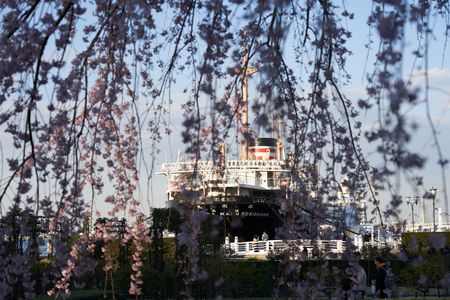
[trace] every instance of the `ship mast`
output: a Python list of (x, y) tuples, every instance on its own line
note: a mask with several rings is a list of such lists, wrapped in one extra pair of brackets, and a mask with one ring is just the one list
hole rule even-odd
[(276, 156), (277, 160), (282, 160), (283, 158), (283, 140), (282, 136), (283, 124), (282, 116), (280, 114), (278, 117), (278, 139), (277, 143)]
[(248, 57), (246, 41), (244, 41), (244, 58), (242, 70), (240, 70), (242, 78), (242, 104), (241, 123), (242, 129), (241, 131), (243, 135), (242, 143), (241, 156), (241, 160), (248, 160), (249, 133), (248, 112), (248, 77), (260, 70), (260, 68), (256, 67), (249, 67), (248, 65), (249, 57)]

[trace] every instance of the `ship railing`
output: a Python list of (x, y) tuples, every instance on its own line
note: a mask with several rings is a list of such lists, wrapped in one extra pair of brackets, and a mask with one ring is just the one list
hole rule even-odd
[[(270, 178), (265, 182), (263, 182), (254, 175), (252, 174), (248, 174), (250, 175), (226, 176), (221, 180), (216, 179), (212, 180), (206, 180), (202, 183), (198, 184), (197, 188), (216, 187), (220, 187), (224, 185), (232, 186), (243, 185), (250, 185), (264, 188), (275, 189), (285, 189), (290, 185), (290, 181), (286, 179)], [(168, 189), (171, 191), (181, 191), (184, 189), (188, 189), (190, 183), (189, 179), (179, 178), (173, 178), (168, 181)]]
[(188, 161), (184, 162), (181, 162), (163, 163), (161, 167), (161, 171), (166, 172), (173, 172), (188, 171), (199, 170), (208, 171), (212, 170), (214, 166), (213, 161), (197, 161), (197, 163), (194, 161)]
[(276, 255), (289, 250), (293, 259), (298, 259), (306, 247), (307, 252), (306, 254), (308, 258), (316, 258), (323, 254), (329, 257), (336, 257), (343, 254), (346, 248), (345, 241), (339, 240), (318, 240), (314, 241), (310, 240), (297, 240), (293, 241), (277, 240), (270, 240), (266, 241), (250, 241), (225, 244), (224, 247), (232, 250), (234, 254), (241, 257), (262, 256), (267, 257), (267, 255), (272, 254)]
[(245, 167), (243, 168), (258, 169), (274, 169), (278, 170), (284, 167), (284, 161), (276, 160), (228, 160), (227, 163), (227, 168), (231, 169), (236, 168), (240, 168)]
[[(290, 184), (290, 179), (286, 177), (279, 178), (278, 175), (274, 178), (262, 178), (255, 175), (255, 172), (246, 172), (238, 171), (238, 169), (233, 169), (226, 172), (223, 177), (218, 176), (211, 172), (209, 176), (203, 172), (197, 173), (196, 187), (201, 189), (203, 187), (219, 187), (225, 185), (229, 186), (248, 185), (271, 189), (272, 188), (287, 188)], [(189, 187), (193, 188), (192, 179), (188, 176), (181, 174), (181, 172), (173, 172), (168, 178), (168, 189), (171, 191), (180, 191)]]
[(432, 222), (425, 223), (421, 222), (417, 222), (413, 227), (411, 222), (404, 225), (403, 232), (433, 232), (433, 226), (436, 226), (436, 230), (437, 232), (441, 232), (450, 231), (450, 223), (448, 223), (444, 222), (441, 218), (435, 218), (439, 220), (437, 220), (434, 225)]
[[(265, 170), (269, 171), (274, 170), (278, 171), (282, 170), (285, 166), (284, 161), (276, 160), (226, 160), (226, 169), (250, 169)], [(213, 161), (197, 161), (197, 163), (194, 161), (187, 161), (185, 162), (180, 162), (166, 163), (162, 164), (161, 169), (162, 172), (189, 172), (194, 170), (201, 171), (212, 171), (218, 167)]]
[(284, 249), (285, 245), (284, 241), (280, 240), (270, 240), (266, 241), (259, 241), (241, 242), (228, 244), (229, 248), (233, 250), (235, 254), (244, 256), (252, 254), (256, 254), (265, 255), (272, 251), (280, 251)]
[(371, 237), (367, 240), (364, 239), (366, 238), (362, 235), (356, 235), (353, 240), (353, 243), (360, 253), (362, 251), (363, 247), (367, 247), (369, 246), (377, 248), (385, 248), (386, 246), (390, 248), (392, 252), (398, 252), (401, 250), (402, 242), (400, 237), (396, 236), (385, 237), (381, 237), (381, 239), (378, 239), (378, 237)]

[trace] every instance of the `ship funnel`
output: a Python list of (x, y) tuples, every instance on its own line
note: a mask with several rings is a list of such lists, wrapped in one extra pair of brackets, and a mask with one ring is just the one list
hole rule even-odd
[(277, 139), (273, 138), (256, 138), (250, 141), (249, 153), (249, 158), (255, 160), (272, 160), (276, 159), (277, 143)]

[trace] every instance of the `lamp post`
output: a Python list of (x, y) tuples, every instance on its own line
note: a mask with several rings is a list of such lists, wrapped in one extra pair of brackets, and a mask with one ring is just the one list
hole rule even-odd
[(412, 219), (412, 231), (415, 232), (414, 225), (415, 225), (414, 220), (414, 205), (417, 205), (419, 197), (414, 197), (414, 200), (411, 200), (411, 197), (406, 197), (407, 204), (412, 206), (411, 207), (412, 215), (411, 213)]
[[(420, 198), (417, 196), (415, 196), (414, 199), (415, 205), (420, 206), (419, 201)], [(420, 215), (419, 218), (420, 220)], [(422, 221), (423, 223), (423, 218)]]
[(435, 213), (435, 201), (437, 190), (435, 187), (432, 187), (430, 190), (431, 197), (433, 201), (433, 232), (437, 231), (436, 230)]

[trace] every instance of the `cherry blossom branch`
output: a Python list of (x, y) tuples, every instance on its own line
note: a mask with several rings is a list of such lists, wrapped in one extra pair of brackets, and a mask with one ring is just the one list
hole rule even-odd
[(0, 205), (2, 201), (8, 189), (8, 188), (16, 175), (17, 175), (20, 170), (21, 172), (23, 168), (28, 161), (28, 160), (32, 159), (32, 155), (30, 155), (23, 159), (21, 163), (9, 178), (0, 196)]
[(40, 3), (40, 0), (35, 0), (31, 7), (20, 16), (17, 21), (17, 25), (6, 35), (8, 40), (11, 38), (20, 27), (20, 23), (23, 22), (25, 22), (32, 14)]
[[(167, 69), (163, 78), (161, 86), (161, 91), (165, 87), (169, 77), (170, 77), (176, 64), (176, 62), (180, 53), (189, 43), (185, 43), (180, 49), (180, 45), (182, 38), (183, 33), (186, 26), (186, 23), (190, 16), (192, 18), (195, 11), (196, 0), (191, 0), (188, 2), (182, 4), (187, 6), (187, 10), (183, 12), (184, 16), (180, 26), (179, 27), (179, 31), (174, 43), (175, 47), (169, 62)], [(190, 37), (194, 36), (192, 32), (193, 28), (191, 27)]]
[(382, 216), (378, 201), (376, 201), (376, 196), (372, 186), (371, 181), (367, 172), (367, 165), (360, 156), (360, 154), (356, 146), (355, 141), (353, 134), (353, 130), (350, 121), (350, 117), (348, 112), (347, 105), (337, 85), (331, 77), (329, 80), (332, 85), (335, 89), (337, 93), (343, 107), (346, 118), (347, 126), (350, 135), (350, 139), (355, 156), (363, 172), (366, 182), (368, 186), (375, 205), (377, 211), (380, 217), (380, 223), (383, 227), (383, 221), (381, 216)]
[[(36, 179), (36, 212), (40, 211), (39, 210), (39, 175), (36, 161), (35, 148), (33, 136), (33, 131), (31, 118), (32, 106), (38, 91), (37, 92), (38, 86), (40, 69), (44, 52), (50, 37), (56, 30), (69, 11), (73, 4), (72, 2), (68, 2), (59, 17), (54, 24), (43, 40), (38, 57), (33, 85), (33, 88), (28, 107), (26, 121), (31, 151), (31, 156), (33, 160), (34, 167)], [(24, 148), (26, 144), (26, 140), (24, 146)]]

